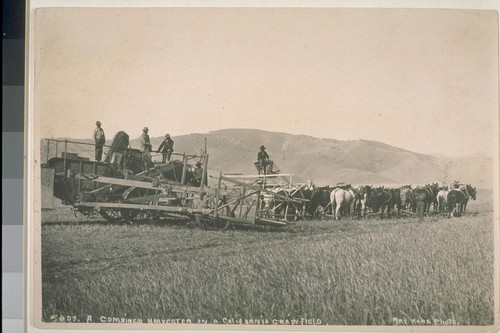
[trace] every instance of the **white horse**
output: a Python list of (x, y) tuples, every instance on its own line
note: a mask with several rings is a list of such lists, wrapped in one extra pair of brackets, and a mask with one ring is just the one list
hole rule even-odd
[(437, 199), (438, 207), (438, 212), (443, 213), (447, 211), (447, 198), (449, 191), (445, 190), (440, 190), (437, 194), (436, 201)]
[(341, 209), (346, 209), (349, 215), (351, 210), (351, 205), (355, 197), (355, 192), (351, 189), (346, 190), (340, 188), (336, 188), (332, 190), (330, 196), (330, 200), (334, 219), (339, 220), (340, 214)]

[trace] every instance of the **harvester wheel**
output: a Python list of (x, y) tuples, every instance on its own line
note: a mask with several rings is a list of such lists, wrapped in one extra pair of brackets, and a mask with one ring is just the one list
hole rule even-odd
[(92, 218), (94, 219), (98, 217), (99, 215), (99, 211), (91, 207), (74, 207), (73, 209), (74, 215), (76, 218), (80, 218), (82, 216), (86, 218)]
[(214, 225), (217, 229), (222, 231), (227, 229), (230, 225), (230, 221), (229, 220), (225, 220), (223, 219), (219, 218), (214, 220)]
[[(229, 227), (231, 222), (228, 220), (219, 217), (211, 220), (210, 221), (211, 226), (216, 229), (219, 230), (225, 230)], [(219, 212), (219, 216), (230, 217), (234, 217), (229, 206), (227, 206)]]
[(144, 223), (148, 222), (152, 220), (153, 216), (151, 212), (147, 210), (129, 209), (122, 209), (121, 213), (125, 221), (126, 221), (133, 224), (134, 223)]
[(101, 208), (99, 212), (109, 223), (115, 223), (119, 222), (123, 220), (123, 216), (121, 210), (117, 209), (109, 208)]
[[(196, 224), (200, 227), (207, 230), (220, 230), (222, 231), (227, 229), (231, 225), (231, 221), (218, 217), (216, 218), (212, 215), (207, 215), (207, 216), (196, 214), (195, 217)], [(229, 207), (225, 207), (219, 214), (219, 216), (232, 216), (231, 211)]]
[[(154, 217), (151, 211), (147, 210), (139, 209), (129, 209), (125, 208), (121, 209), (121, 213), (125, 221), (129, 223), (145, 223), (151, 221)], [(132, 187), (125, 191), (122, 197), (124, 200), (131, 199), (135, 199), (145, 197), (151, 194), (151, 190), (136, 187)], [(143, 204), (146, 202), (142, 202)]]

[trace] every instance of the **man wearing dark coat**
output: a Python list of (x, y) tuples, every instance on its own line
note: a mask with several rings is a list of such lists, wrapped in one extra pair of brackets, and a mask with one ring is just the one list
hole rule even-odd
[(158, 153), (162, 152), (162, 163), (165, 163), (166, 161), (170, 161), (171, 155), (173, 151), (173, 148), (174, 142), (171, 138), (168, 132), (165, 136), (165, 138), (160, 145), (157, 151)]
[(269, 159), (269, 155), (266, 151), (266, 147), (262, 145), (259, 152), (258, 153), (257, 157), (258, 163), (259, 174), (263, 173), (264, 174), (268, 174), (272, 173), (273, 167), (273, 161)]

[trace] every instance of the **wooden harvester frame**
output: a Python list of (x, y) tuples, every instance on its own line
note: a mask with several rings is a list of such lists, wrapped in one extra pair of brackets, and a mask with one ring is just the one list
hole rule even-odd
[[(277, 193), (272, 188), (291, 186), (291, 174), (246, 175), (220, 173), (216, 176), (209, 176), (207, 169), (209, 156), (205, 147), (201, 154), (174, 154), (182, 157), (182, 160), (173, 160), (166, 163), (154, 163), (147, 172), (137, 168), (137, 159), (142, 157), (139, 151), (128, 146), (128, 135), (126, 144), (120, 151), (114, 143), (110, 146), (103, 162), (92, 161), (89, 157), (83, 157), (68, 148), (77, 145), (86, 147), (89, 156), (93, 151), (93, 144), (63, 140), (45, 140), (42, 144), (42, 149), (46, 145), (46, 163), (42, 165), (42, 184), (52, 189), (54, 196), (62, 200), (63, 204), (72, 206), (75, 212), (91, 217), (100, 215), (110, 222), (125, 223), (135, 223), (153, 220), (158, 221), (181, 220), (194, 221), (203, 227), (210, 227), (223, 230), (232, 224), (243, 224), (273, 226), (284, 226), (287, 222), (287, 216), (277, 219), (270, 208), (263, 203), (270, 198), (288, 203), (303, 204), (304, 200)], [(201, 177), (195, 177), (195, 159), (201, 166)], [(56, 154), (51, 153), (51, 145), (56, 147)], [(61, 156), (57, 154), (58, 147), (62, 147)], [(215, 181), (208, 187), (208, 178)]]

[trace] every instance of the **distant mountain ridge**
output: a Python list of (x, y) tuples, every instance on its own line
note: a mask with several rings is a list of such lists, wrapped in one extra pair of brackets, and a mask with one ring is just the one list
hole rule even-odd
[[(237, 172), (248, 174), (257, 173), (254, 166), (260, 146), (265, 145), (271, 158), (283, 173), (293, 173), (297, 182), (312, 179), (319, 185), (330, 185), (342, 182), (357, 184), (377, 184), (384, 185), (423, 184), (433, 182), (447, 183), (457, 180), (473, 184), (474, 186), (491, 188), (493, 180), (493, 165), (491, 157), (476, 154), (465, 157), (442, 157), (416, 153), (380, 142), (365, 140), (353, 140), (345, 141), (253, 129), (225, 129), (203, 133), (195, 133), (174, 137), (175, 143), (174, 149), (178, 152), (199, 152), (204, 146), (206, 138), (208, 151), (210, 156), (209, 165), (212, 171)], [(158, 147), (163, 137), (150, 138), (154, 148)], [(139, 146), (138, 138), (131, 141), (132, 146)]]
[[(491, 156), (476, 154), (464, 157), (447, 157), (443, 155), (429, 155), (413, 152), (376, 141), (362, 140), (351, 140), (345, 141), (254, 129), (224, 129), (203, 133), (195, 133), (173, 137), (175, 143), (174, 148), (175, 152), (200, 153), (204, 147), (206, 140), (209, 156), (209, 169), (211, 173), (226, 172), (237, 172), (245, 174), (256, 174), (255, 164), (260, 145), (265, 145), (271, 158), (282, 172), (294, 174), (294, 181), (301, 182), (311, 179), (318, 185), (331, 185), (341, 182), (359, 185), (364, 184), (395, 186), (406, 184), (423, 184), (432, 182), (447, 183), (458, 180), (483, 188), (493, 188), (493, 161)], [(164, 137), (150, 137), (153, 149), (157, 149)], [(130, 145), (135, 148), (139, 147), (139, 138), (130, 139)]]

